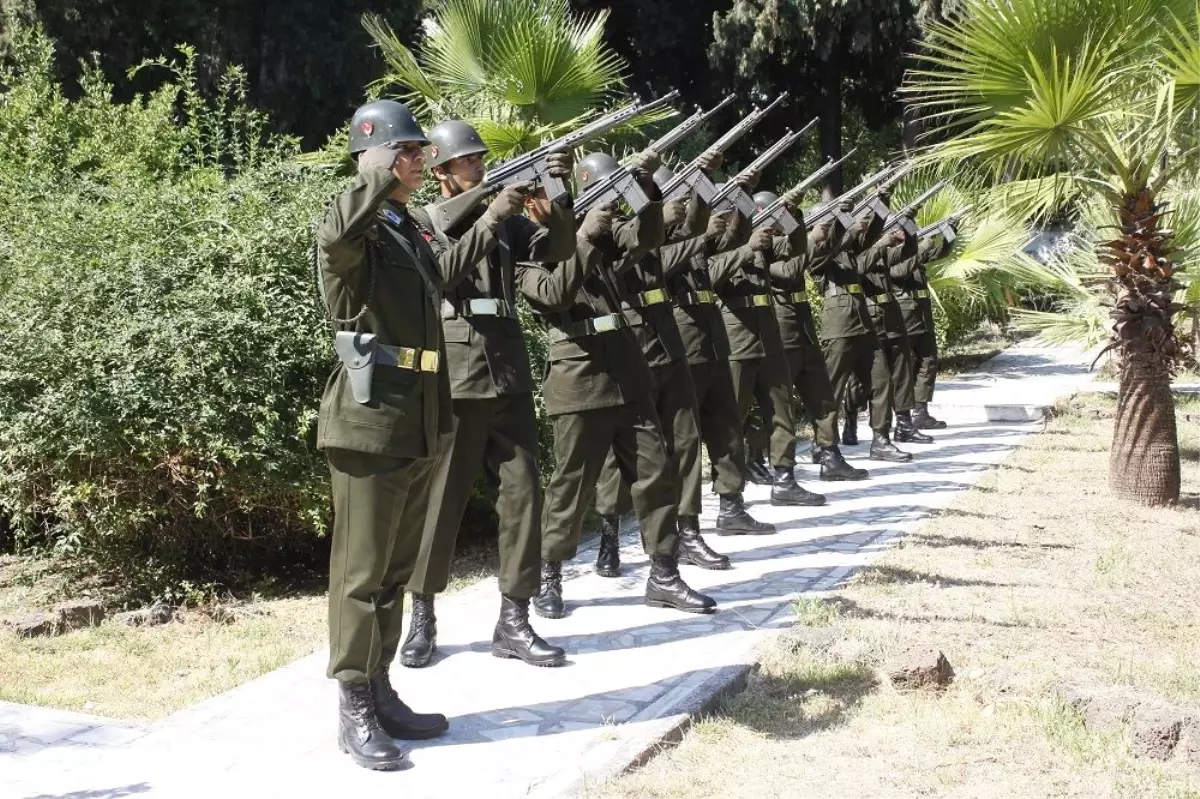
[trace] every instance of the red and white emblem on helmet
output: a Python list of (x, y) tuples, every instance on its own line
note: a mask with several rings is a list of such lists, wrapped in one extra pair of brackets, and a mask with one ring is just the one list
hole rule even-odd
[(581, 171), (579, 176), (580, 180), (585, 181), (589, 179), (590, 173), (586, 170)]
[(430, 156), (437, 159), (439, 151), (438, 147), (435, 145), (430, 145), (429, 150)]
[(364, 135), (369, 137), (373, 134), (375, 127), (373, 122), (369, 121), (365, 121), (360, 124), (360, 129)]

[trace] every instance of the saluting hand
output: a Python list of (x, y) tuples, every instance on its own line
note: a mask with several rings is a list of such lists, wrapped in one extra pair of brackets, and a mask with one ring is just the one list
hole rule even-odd
[(618, 203), (611, 202), (597, 205), (593, 207), (588, 211), (578, 229), (578, 233), (590, 242), (595, 243), (607, 235), (611, 233)]
[(357, 166), (360, 173), (370, 168), (381, 168), (391, 171), (400, 153), (400, 142), (390, 142), (371, 147), (363, 151), (359, 156)]

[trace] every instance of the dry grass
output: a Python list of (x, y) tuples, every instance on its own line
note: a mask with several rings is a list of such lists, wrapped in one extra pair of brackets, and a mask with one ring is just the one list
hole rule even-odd
[[(1181, 425), (1186, 506), (1170, 509), (1135, 508), (1108, 497), (1105, 478), (1111, 428), (1111, 400), (1080, 399), (948, 511), (938, 515), (827, 601), (798, 604), (798, 618), (807, 624), (770, 646), (748, 688), (695, 726), (680, 744), (633, 773), (588, 792), (594, 797), (954, 796), (1200, 797), (1200, 772), (1177, 761), (1162, 763), (1133, 757), (1125, 733), (1091, 731), (1055, 698), (1055, 687), (1071, 679), (1132, 687), (1177, 702), (1200, 702), (1200, 605), (1195, 588), (1200, 572), (1200, 425)], [(887, 656), (912, 643), (933, 645), (946, 653), (958, 676), (942, 695), (900, 693), (876, 675)], [(1180, 418), (1200, 410), (1195, 402), (1180, 407)]]
[[(182, 620), (154, 628), (128, 628), (110, 619), (97, 627), (52, 638), (24, 639), (0, 628), (0, 700), (49, 706), (127, 720), (154, 720), (257, 677), (324, 647), (326, 639), (326, 595), (318, 590), (292, 596), (238, 603), (236, 620), (224, 624), (201, 612), (182, 612)], [(10, 557), (0, 560), (0, 617), (47, 607), (76, 593), (60, 574), (40, 569), (39, 564)], [(451, 593), (496, 573), (497, 558), (493, 541), (478, 541), (465, 548), (456, 560), (449, 589)]]

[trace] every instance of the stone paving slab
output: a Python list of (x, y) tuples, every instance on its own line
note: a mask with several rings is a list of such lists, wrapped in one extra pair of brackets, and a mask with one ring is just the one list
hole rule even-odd
[[(802, 481), (830, 496), (823, 508), (770, 507), (765, 487), (750, 487), (746, 494), (754, 514), (780, 527), (776, 536), (734, 538), (709, 535), (710, 543), (733, 557), (734, 570), (714, 573), (685, 567), (685, 578), (720, 601), (719, 613), (702, 617), (645, 607), (640, 598), (648, 565), (632, 528), (623, 535), (624, 576), (608, 581), (591, 573), (595, 545), (585, 547), (566, 571), (565, 592), (571, 613), (563, 620), (536, 620), (536, 628), (548, 639), (567, 648), (571, 664), (561, 669), (539, 669), (490, 656), (490, 632), (500, 603), (492, 579), (438, 601), (440, 651), (430, 669), (393, 671), (402, 696), (418, 710), (439, 710), (451, 717), (451, 732), (441, 740), (413, 744), (412, 768), (396, 773), (373, 773), (355, 767), (335, 747), (336, 687), (323, 677), (325, 653), (315, 654), (143, 729), (70, 714), (0, 705), (0, 767), (0, 797), (101, 799), (122, 796), (205, 797), (324, 797), (380, 790), (408, 797), (547, 797), (568, 795), (620, 771), (678, 731), (712, 698), (743, 677), (764, 642), (791, 623), (796, 598), (835, 589), (845, 578), (971, 486), (1041, 425), (960, 423), (938, 433), (935, 445), (912, 448), (919, 456), (909, 465), (866, 462), (866, 445), (846, 449), (847, 457), (873, 472), (867, 483), (818, 484), (814, 468), (804, 464)], [(1041, 379), (1052, 379), (1066, 394), (1075, 383), (1048, 366), (1039, 379), (1023, 384), (1034, 394)], [(715, 514), (715, 497), (707, 495), (702, 521), (710, 530)], [(59, 723), (75, 730), (54, 740)]]
[(1007, 349), (985, 363), (978, 370), (938, 381), (935, 402), (936, 414), (946, 419), (964, 423), (985, 422), (1031, 422), (1043, 420), (1059, 399), (1085, 389), (1095, 376), (1088, 371), (1096, 352), (1085, 352), (1082, 348), (1056, 347), (1015, 346)]

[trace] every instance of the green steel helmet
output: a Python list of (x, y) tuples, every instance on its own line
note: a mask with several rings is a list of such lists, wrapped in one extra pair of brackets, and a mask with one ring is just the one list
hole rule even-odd
[(663, 166), (654, 172), (653, 179), (654, 181), (660, 188), (666, 186), (675, 176), (674, 172), (669, 167)]
[(774, 193), (767, 191), (761, 191), (754, 194), (752, 198), (758, 210), (762, 210), (779, 200), (779, 196)]
[(461, 120), (448, 120), (435, 125), (428, 133), (429, 145), (427, 149), (427, 164), (430, 168), (440, 166), (455, 158), (473, 155), (481, 155), (488, 152), (488, 148), (482, 140), (478, 132), (469, 124)]
[(581, 190), (586, 188), (616, 171), (620, 166), (618, 160), (609, 154), (601, 152), (596, 152), (584, 156), (578, 163), (575, 170), (575, 175)]
[(355, 155), (374, 146), (396, 142), (415, 142), (425, 146), (429, 142), (419, 123), (404, 104), (391, 100), (378, 100), (363, 105), (355, 112), (350, 124), (350, 154)]

